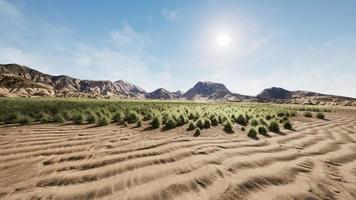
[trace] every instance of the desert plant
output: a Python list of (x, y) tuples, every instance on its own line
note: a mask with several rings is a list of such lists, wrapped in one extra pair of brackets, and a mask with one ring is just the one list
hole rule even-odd
[(271, 121), (269, 125), (269, 130), (273, 132), (279, 132), (279, 126), (278, 122), (274, 121)]
[(211, 125), (213, 126), (217, 126), (218, 124), (218, 119), (214, 116), (215, 117), (211, 118)]
[(317, 118), (320, 119), (325, 119), (325, 117), (323, 113), (318, 112), (316, 115)]
[(193, 130), (197, 127), (196, 126), (194, 122), (190, 122), (187, 129), (189, 131)]
[(176, 121), (171, 117), (166, 121), (165, 128), (167, 129), (171, 129), (176, 127), (177, 125)]
[(98, 120), (98, 124), (101, 126), (105, 126), (109, 124), (110, 123), (110, 119), (107, 117), (102, 117)]
[(125, 120), (129, 123), (135, 123), (140, 119), (139, 114), (135, 111), (130, 111), (127, 115)]
[(257, 136), (257, 132), (256, 132), (255, 128), (250, 128), (247, 135), (252, 138), (255, 138)]
[(142, 125), (142, 120), (138, 120), (137, 124), (136, 122), (136, 127), (141, 127)]
[(257, 130), (258, 130), (258, 133), (262, 135), (266, 135), (267, 134), (267, 130), (265, 126), (259, 126)]
[(196, 137), (200, 135), (201, 133), (201, 129), (197, 127), (194, 132), (194, 137)]
[(236, 123), (241, 124), (239, 125), (246, 126), (247, 125), (247, 121), (245, 117), (241, 114), (237, 117), (236, 122)]
[(60, 113), (57, 113), (54, 117), (54, 122), (60, 123), (64, 123), (66, 120), (64, 116)]
[(124, 114), (121, 112), (116, 112), (113, 116), (112, 118), (114, 122), (121, 122), (124, 118)]
[(209, 119), (205, 119), (204, 122), (204, 128), (206, 129), (211, 127), (211, 121)]
[(290, 129), (288, 130), (292, 129), (292, 125), (289, 121), (285, 121), (283, 125), (283, 127), (286, 129)]
[(240, 129), (241, 131), (245, 131), (245, 127), (241, 127)]
[(34, 120), (31, 116), (25, 115), (21, 115), (18, 120), (19, 123), (22, 124), (31, 124), (35, 121)]
[(85, 117), (82, 113), (78, 113), (73, 116), (73, 121), (77, 124), (84, 124), (85, 122)]
[(305, 111), (307, 112), (304, 112), (303, 116), (306, 117), (310, 117), (308, 118), (313, 117), (313, 114), (309, 111)]
[(204, 127), (204, 123), (202, 119), (199, 119), (196, 124), (196, 126), (200, 128), (201, 129), (205, 128)]
[(97, 119), (98, 118), (94, 115), (96, 114), (90, 114), (87, 119), (88, 123), (89, 123), (91, 124), (96, 123)]
[(227, 133), (232, 133), (233, 131), (233, 127), (231, 122), (229, 121), (227, 121), (224, 125), (224, 129), (223, 130)]
[(154, 116), (150, 124), (152, 128), (159, 128), (161, 124), (161, 117), (157, 116)]
[(258, 121), (255, 119), (253, 119), (250, 124), (252, 124), (250, 125), (256, 127), (258, 125)]

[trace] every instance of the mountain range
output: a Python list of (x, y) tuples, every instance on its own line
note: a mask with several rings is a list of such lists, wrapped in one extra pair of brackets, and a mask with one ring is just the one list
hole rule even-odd
[(290, 91), (282, 88), (274, 87), (265, 89), (256, 96), (243, 95), (231, 92), (224, 84), (207, 81), (200, 81), (185, 93), (181, 91), (172, 92), (162, 88), (157, 89), (151, 92), (147, 92), (139, 86), (120, 80), (114, 82), (107, 80), (83, 80), (63, 75), (58, 76), (54, 76), (37, 71), (28, 67), (16, 64), (0, 64), (0, 96), (6, 97), (17, 96), (26, 97), (41, 96), (64, 97), (112, 98), (131, 99), (153, 99), (176, 100), (213, 101), (237, 101), (260, 102), (267, 102), (290, 103), (301, 104), (324, 105), (356, 105), (356, 98), (322, 94), (314, 92), (304, 91)]

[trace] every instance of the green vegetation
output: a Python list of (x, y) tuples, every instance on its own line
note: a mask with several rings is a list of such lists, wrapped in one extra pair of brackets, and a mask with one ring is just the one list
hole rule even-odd
[(250, 128), (247, 135), (252, 138), (256, 138), (257, 134), (256, 130), (254, 129), (256, 128)]
[[(147, 125), (154, 129), (162, 127), (165, 129), (172, 129), (183, 125), (188, 131), (200, 132), (213, 126), (223, 129), (226, 133), (233, 133), (236, 126), (242, 131), (249, 130), (248, 135), (252, 127), (258, 134), (267, 134), (268, 131), (278, 132), (280, 125), (287, 129), (293, 128), (289, 120), (300, 112), (305, 116), (309, 117), (314, 115), (321, 120), (326, 116), (321, 112), (330, 112), (330, 109), (308, 106), (267, 104), (249, 103), (229, 103), (218, 102), (214, 103), (178, 102), (146, 101), (97, 100), (92, 99), (32, 98), (0, 98), (0, 123), (18, 123), (22, 124), (43, 123), (49, 123), (54, 122), (58, 123), (97, 124), (102, 126), (107, 125), (113, 122), (126, 126), (134, 123), (139, 127)], [(149, 121), (144, 124), (143, 121)]]
[(200, 135), (201, 133), (201, 129), (197, 127), (194, 132), (194, 137), (196, 137)]

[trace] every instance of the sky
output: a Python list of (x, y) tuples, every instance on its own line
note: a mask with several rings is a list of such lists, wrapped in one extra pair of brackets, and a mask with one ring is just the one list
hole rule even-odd
[(264, 89), (275, 86), (291, 90), (306, 90), (324, 93), (356, 97), (356, 0), (331, 1), (319, 0), (299, 0), (250, 1), (178, 0), (174, 1), (144, 0), (121, 1), (111, 0), (99, 1), (73, 0), (0, 0), (0, 63), (16, 63), (30, 67), (45, 73), (56, 75), (67, 75), (82, 79), (105, 80), (124, 80), (138, 85), (148, 91), (162, 87), (171, 91), (181, 90), (186, 91), (199, 81), (211, 81), (223, 83), (233, 92), (249, 95), (256, 95)]

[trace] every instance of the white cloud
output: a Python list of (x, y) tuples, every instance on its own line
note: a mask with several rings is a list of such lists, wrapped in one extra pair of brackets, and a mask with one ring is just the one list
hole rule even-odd
[(178, 10), (173, 10), (167, 9), (163, 9), (162, 11), (162, 15), (168, 20), (173, 22), (177, 22), (177, 21), (181, 20), (182, 16), (181, 18), (180, 11)]

